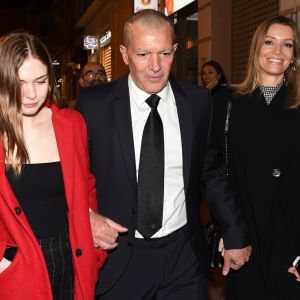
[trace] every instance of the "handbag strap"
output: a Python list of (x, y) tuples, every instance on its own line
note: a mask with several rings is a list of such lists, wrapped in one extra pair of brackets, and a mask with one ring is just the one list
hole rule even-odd
[(229, 173), (229, 164), (228, 147), (228, 135), (229, 125), (230, 115), (231, 111), (232, 103), (231, 99), (229, 99), (227, 107), (227, 110), (225, 124), (224, 131), (225, 149), (225, 169), (227, 176)]

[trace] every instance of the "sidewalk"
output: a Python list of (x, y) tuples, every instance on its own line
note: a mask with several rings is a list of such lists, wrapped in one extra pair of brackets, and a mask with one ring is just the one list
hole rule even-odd
[(213, 274), (214, 282), (208, 284), (208, 300), (225, 300), (224, 286), (225, 282), (225, 278), (221, 273), (221, 269), (220, 269), (213, 271)]

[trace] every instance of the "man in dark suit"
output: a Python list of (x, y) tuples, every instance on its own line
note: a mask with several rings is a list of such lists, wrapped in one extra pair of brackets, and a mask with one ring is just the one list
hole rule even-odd
[(251, 252), (240, 211), (236, 205), (225, 174), (220, 152), (215, 145), (211, 127), (212, 121), (212, 101), (207, 90), (177, 82), (169, 78), (172, 63), (177, 46), (172, 23), (167, 17), (157, 11), (145, 10), (135, 14), (125, 23), (123, 44), (120, 49), (124, 61), (129, 67), (130, 73), (121, 79), (104, 86), (92, 87), (84, 90), (79, 98), (78, 109), (84, 117), (88, 128), (91, 166), (97, 182), (96, 187), (101, 215), (90, 212), (95, 245), (110, 252), (109, 259), (101, 272), (96, 293), (101, 300), (183, 299), (192, 300), (205, 299), (205, 282), (207, 267), (206, 249), (199, 212), (200, 199), (203, 192), (215, 217), (221, 223), (225, 247), (223, 275), (227, 274), (230, 268), (237, 270), (248, 260)]

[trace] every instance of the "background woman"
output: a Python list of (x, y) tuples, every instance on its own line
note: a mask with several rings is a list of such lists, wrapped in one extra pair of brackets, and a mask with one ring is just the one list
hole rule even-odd
[(227, 286), (227, 299), (234, 300), (279, 300), (286, 299), (293, 300), (300, 299), (300, 286), (292, 275), (287, 272), (293, 261), (300, 252), (300, 220), (299, 216), (300, 206), (299, 172), (300, 162), (300, 140), (298, 131), (300, 127), (300, 91), (299, 36), (295, 25), (290, 19), (280, 16), (266, 20), (257, 28), (252, 41), (245, 78), (243, 82), (237, 86), (237, 93), (233, 103), (230, 124), (229, 143), (231, 147), (230, 155), (233, 179), (236, 185), (237, 198), (241, 203), (248, 223), (252, 241), (252, 256), (247, 265), (239, 271), (230, 273)]
[(228, 103), (230, 99), (232, 91), (228, 86), (227, 78), (221, 66), (218, 62), (212, 60), (205, 63), (202, 67), (201, 73), (201, 77), (203, 85), (211, 91), (213, 97), (214, 105), (214, 116), (215, 126), (217, 134), (218, 139), (223, 148), (223, 152), (225, 155), (224, 135), (224, 130), (227, 111)]
[(222, 86), (226, 86), (228, 84), (226, 76), (221, 66), (218, 62), (217, 62), (213, 60), (206, 62), (202, 67), (201, 73), (201, 77), (203, 85), (214, 93), (217, 89), (218, 88)]
[[(228, 105), (232, 91), (228, 86), (227, 78), (221, 66), (218, 62), (212, 60), (207, 62), (202, 66), (201, 73), (202, 84), (211, 91), (213, 98), (214, 120), (215, 129), (218, 142), (222, 150), (223, 159), (225, 164), (226, 159), (225, 136), (224, 131)], [(209, 255), (213, 278), (212, 282), (208, 282), (208, 297), (210, 298), (216, 297), (216, 291), (219, 291), (218, 299), (224, 299), (224, 282), (225, 280), (221, 273), (222, 269), (220, 267), (222, 263), (221, 255), (216, 255), (215, 247), (213, 246), (215, 241), (213, 239), (210, 245), (209, 243)], [(216, 236), (216, 231), (220, 231), (217, 224), (208, 208), (204, 199), (201, 206), (201, 212), (206, 222), (206, 234), (209, 235), (209, 232), (213, 232)], [(215, 231), (211, 230), (215, 227)]]
[(0, 273), (1, 299), (37, 299), (94, 299), (94, 292), (99, 267), (103, 264), (106, 254), (94, 248), (89, 221), (89, 208), (96, 210), (94, 179), (89, 172), (86, 130), (84, 122), (79, 114), (75, 111), (59, 109), (59, 99), (50, 57), (48, 51), (39, 39), (25, 32), (8, 34), (0, 38), (0, 187)]

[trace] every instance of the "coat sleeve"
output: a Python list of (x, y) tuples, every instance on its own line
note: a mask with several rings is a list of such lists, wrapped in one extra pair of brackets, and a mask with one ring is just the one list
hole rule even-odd
[(99, 211), (98, 210), (98, 202), (96, 196), (96, 190), (95, 185), (96, 183), (95, 176), (91, 173), (90, 168), (89, 156), (87, 136), (87, 130), (85, 122), (81, 116), (81, 125), (82, 138), (85, 148), (86, 157), (87, 165), (88, 171), (87, 169), (88, 175), (88, 179), (89, 199), (89, 208), (95, 212)]
[(225, 168), (222, 157), (222, 153), (216, 138), (213, 117), (213, 111), (211, 108), (210, 124), (208, 132), (206, 149), (204, 159), (201, 180), (203, 187), (204, 195), (210, 209), (214, 217), (221, 226), (222, 234), (226, 250), (227, 249), (238, 249), (249, 245), (249, 239), (244, 218), (242, 214), (242, 211), (235, 199), (233, 189), (225, 172)]

